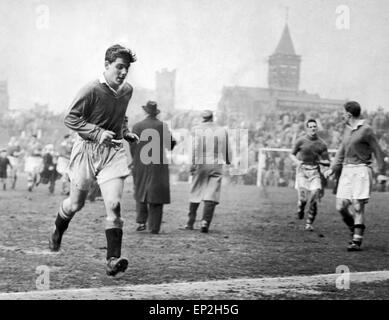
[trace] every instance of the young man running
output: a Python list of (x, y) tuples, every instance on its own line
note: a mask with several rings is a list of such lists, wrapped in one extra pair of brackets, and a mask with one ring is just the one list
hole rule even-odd
[(62, 237), (72, 218), (84, 205), (91, 184), (97, 180), (101, 190), (106, 210), (106, 222), (105, 231), (107, 243), (106, 269), (107, 275), (114, 276), (119, 272), (124, 272), (128, 265), (128, 260), (121, 256), (122, 234), (123, 221), (121, 217), (121, 201), (123, 190), (124, 180), (129, 174), (126, 156), (122, 143), (123, 138), (129, 141), (136, 140), (136, 136), (128, 131), (125, 116), (128, 104), (133, 92), (132, 86), (125, 81), (131, 64), (136, 61), (136, 57), (130, 50), (119, 45), (114, 45), (107, 49), (105, 56), (105, 70), (101, 77), (85, 86), (78, 94), (72, 104), (64, 122), (68, 128), (77, 132), (78, 136), (73, 147), (69, 162), (70, 196), (61, 203), (55, 222), (55, 228), (50, 237), (49, 246), (51, 250), (56, 251), (60, 249)]

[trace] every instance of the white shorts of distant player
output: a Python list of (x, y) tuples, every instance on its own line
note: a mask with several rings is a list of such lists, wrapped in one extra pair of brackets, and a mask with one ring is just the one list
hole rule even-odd
[(43, 158), (39, 156), (28, 156), (25, 161), (25, 165), (24, 170), (26, 173), (32, 174), (36, 174), (40, 173), (43, 169), (44, 165), (43, 162)]
[(366, 200), (366, 201), (370, 198), (372, 182), (372, 168), (365, 164), (347, 164), (343, 166), (342, 171), (339, 180), (336, 197), (341, 199), (358, 200)]
[(309, 165), (303, 164), (297, 168), (296, 175), (295, 189), (299, 190), (301, 189), (305, 189), (309, 191), (315, 191), (322, 188), (320, 175), (318, 166), (316, 165)]
[(60, 156), (59, 158), (58, 156), (57, 166), (57, 170), (60, 174), (64, 176), (64, 175), (68, 173), (68, 171), (69, 159), (68, 159), (64, 157)]

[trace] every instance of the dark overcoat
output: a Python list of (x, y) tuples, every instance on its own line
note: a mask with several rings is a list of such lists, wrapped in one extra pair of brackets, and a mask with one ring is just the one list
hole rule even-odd
[(132, 171), (134, 183), (134, 197), (136, 201), (160, 204), (166, 204), (170, 203), (169, 169), (166, 154), (166, 150), (172, 150), (176, 142), (172, 136), (167, 124), (159, 120), (152, 116), (149, 116), (145, 119), (137, 123), (133, 126), (132, 132), (136, 134), (140, 137), (139, 143), (131, 143), (130, 150), (133, 161)]

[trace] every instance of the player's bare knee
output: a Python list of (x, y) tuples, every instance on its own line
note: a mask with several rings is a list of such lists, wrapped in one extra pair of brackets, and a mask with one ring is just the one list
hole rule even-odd
[(120, 201), (108, 201), (107, 206), (109, 211), (115, 214), (116, 216), (120, 217), (121, 207)]
[(73, 213), (80, 211), (83, 207), (85, 202), (83, 201), (81, 202), (72, 202), (70, 205), (70, 211)]
[(343, 213), (343, 211), (347, 208), (348, 204), (348, 202), (342, 199), (341, 200), (337, 199), (336, 202), (336, 210), (341, 213)]
[(353, 207), (356, 214), (358, 214), (362, 213), (362, 204), (358, 201), (353, 201)]

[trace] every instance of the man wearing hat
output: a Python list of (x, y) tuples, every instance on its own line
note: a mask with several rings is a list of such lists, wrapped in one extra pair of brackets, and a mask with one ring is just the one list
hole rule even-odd
[(193, 230), (193, 226), (196, 219), (196, 213), (201, 201), (204, 201), (203, 216), (201, 222), (201, 232), (207, 233), (212, 220), (216, 205), (220, 202), (220, 198), (222, 175), (223, 164), (230, 164), (231, 158), (227, 130), (215, 123), (212, 111), (206, 109), (202, 114), (202, 123), (193, 128), (192, 135), (193, 139), (192, 160), (191, 172), (193, 176), (190, 194), (189, 218), (185, 229), (189, 230)]
[(142, 106), (146, 115), (145, 119), (135, 124), (132, 129), (133, 133), (140, 137), (139, 143), (130, 145), (130, 150), (133, 161), (132, 171), (134, 183), (134, 197), (137, 203), (136, 208), (137, 214), (136, 221), (138, 225), (137, 231), (141, 231), (146, 229), (146, 223), (148, 220), (148, 228), (151, 233), (158, 234), (162, 223), (163, 205), (170, 203), (169, 169), (165, 149), (172, 150), (176, 143), (166, 123), (157, 119), (157, 115), (161, 112), (157, 107), (157, 103), (153, 101), (148, 101), (146, 105)]

